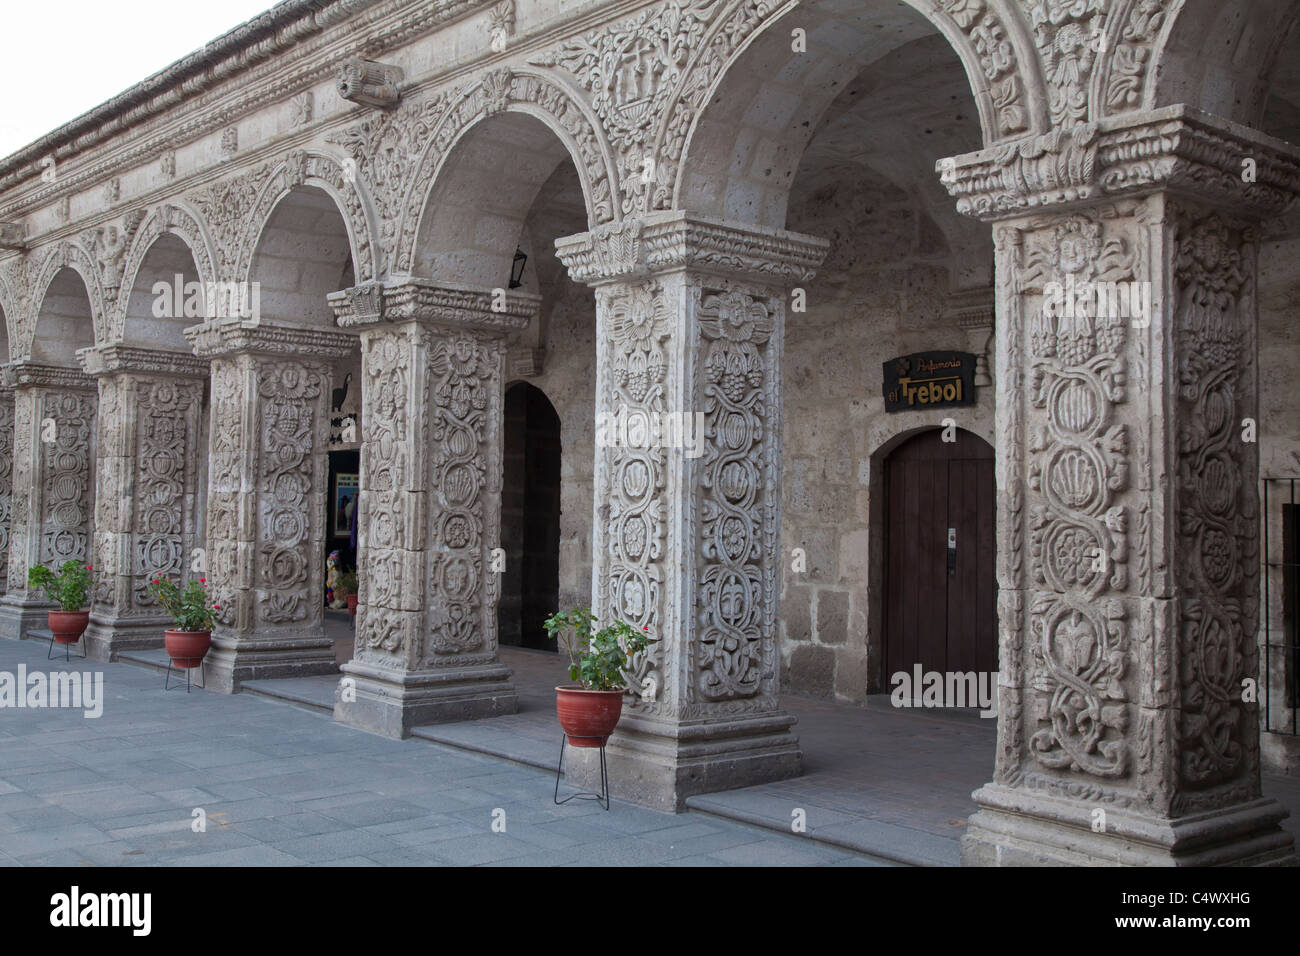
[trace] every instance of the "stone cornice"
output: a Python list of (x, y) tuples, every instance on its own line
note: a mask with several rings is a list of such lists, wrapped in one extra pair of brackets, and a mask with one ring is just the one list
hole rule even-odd
[(1204, 204), (1222, 206), (1263, 219), (1286, 215), (1300, 196), (1300, 149), (1239, 124), (1181, 105), (1146, 113), (1133, 113), (939, 161), (935, 166), (961, 213), (988, 221), (1015, 217), (1038, 211), (1166, 190), (1184, 194)]
[(210, 363), (191, 354), (166, 350), (132, 347), (115, 343), (78, 350), (77, 356), (86, 375), (97, 376), (118, 373), (136, 373), (193, 378), (208, 378)]
[(7, 388), (28, 387), (46, 387), (97, 390), (95, 380), (78, 369), (46, 365), (28, 361), (11, 363), (0, 367), (0, 380)]
[(244, 320), (220, 320), (187, 328), (185, 334), (199, 358), (204, 359), (237, 354), (254, 354), (335, 359), (346, 357), (359, 349), (358, 337), (353, 333), (322, 328), (279, 326), (257, 324)]
[(327, 298), (340, 326), (344, 328), (362, 328), (382, 322), (418, 322), (429, 325), (506, 333), (518, 331), (527, 327), (540, 309), (540, 297), (531, 294), (477, 289), (448, 283), (437, 283), (428, 279), (407, 277), (386, 285), (375, 283), (331, 293)]
[(680, 211), (673, 211), (600, 227), (587, 233), (556, 239), (556, 252), (575, 282), (597, 285), (679, 270), (785, 285), (810, 281), (830, 248), (827, 240), (794, 232), (694, 216)]

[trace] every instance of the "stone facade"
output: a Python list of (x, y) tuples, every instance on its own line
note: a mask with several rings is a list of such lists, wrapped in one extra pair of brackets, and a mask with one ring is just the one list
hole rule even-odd
[[(398, 737), (417, 724), (511, 713), (515, 691), (497, 655), (503, 388), (522, 379), (543, 390), (561, 421), (560, 598), (645, 627), (657, 641), (633, 662), (626, 716), (609, 749), (616, 786), (646, 805), (679, 809), (687, 795), (798, 774), (802, 756), (780, 693), (809, 693), (857, 702), (888, 687), (882, 650), (884, 462), (908, 436), (952, 424), (996, 447), (1000, 701), (998, 761), (965, 840), (968, 863), (1274, 863), (1292, 852), (1258, 786), (1261, 758), (1285, 766), (1288, 744), (1260, 734), (1261, 707), (1241, 682), (1286, 680), (1260, 670), (1262, 549), (1259, 480), (1300, 471), (1289, 371), (1300, 185), (1300, 84), (1286, 67), (1296, 11), (1242, 0), (907, 0), (676, 0), (516, 4), (511, 0), (292, 0), (0, 163), (0, 299), (9, 358), (0, 395), (0, 517), (7, 560), (0, 633), (19, 638), (44, 616), (25, 579), (32, 563), (84, 559), (96, 569), (91, 648), (102, 657), (149, 642), (160, 621), (141, 586), (149, 574), (208, 575), (222, 608), (212, 653), (213, 687), (234, 692), (243, 679), (334, 671), (320, 623), (332, 396), (349, 371), (360, 395), (359, 610), (355, 652), (340, 679), (335, 719)], [(927, 348), (975, 353), (975, 405), (893, 413), (883, 407), (881, 363)], [(598, 443), (599, 416), (628, 412), (701, 417), (700, 452)], [(1054, 294), (1100, 284), (1146, 295), (1142, 321)], [(517, 249), (528, 255), (521, 288), (512, 288)]]

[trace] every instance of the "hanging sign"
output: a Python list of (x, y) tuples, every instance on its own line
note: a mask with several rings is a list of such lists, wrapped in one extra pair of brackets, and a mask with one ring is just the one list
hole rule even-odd
[(977, 358), (969, 353), (950, 351), (931, 351), (895, 358), (884, 363), (883, 386), (886, 412), (896, 412), (935, 407), (971, 405), (975, 403), (974, 373)]

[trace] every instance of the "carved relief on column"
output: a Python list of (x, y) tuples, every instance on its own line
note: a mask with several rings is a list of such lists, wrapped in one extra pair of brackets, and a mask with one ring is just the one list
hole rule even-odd
[(8, 564), (12, 510), (13, 466), (15, 410), (14, 395), (11, 389), (0, 387), (0, 596), (7, 590)]
[[(24, 362), (4, 368), (4, 384), (14, 391), (14, 447), (7, 604), (22, 607), (43, 604), (43, 593), (27, 590), (27, 570), (38, 563), (56, 567), (69, 560), (90, 564), (95, 420), (97, 405), (93, 380), (76, 370)], [(32, 625), (43, 626), (31, 612), (14, 611), (5, 613), (3, 627), (23, 633)]]
[(328, 481), (329, 383), (332, 364), (356, 348), (356, 336), (336, 330), (289, 328), (222, 321), (185, 330), (198, 356), (211, 362), (211, 422), (208, 530), (210, 592), (220, 608), (214, 635), (213, 672), (220, 690), (236, 690), (241, 680), (333, 672), (333, 652), (322, 631), (324, 571), (325, 498)]
[[(778, 702), (780, 661), (776, 629), (779, 575), (781, 354), (787, 289), (809, 279), (825, 253), (827, 243), (810, 237), (669, 213), (559, 240), (556, 250), (574, 278), (596, 286), (598, 355), (596, 393), (597, 427), (609, 437), (626, 422), (629, 440), (597, 441), (593, 587), (595, 612), (601, 621), (620, 619), (647, 629), (657, 641), (631, 661), (626, 725), (613, 752), (618, 760), (641, 761), (639, 735), (667, 735), (676, 760), (714, 759), (729, 747), (714, 740), (709, 758), (693, 752), (709, 735), (683, 743), (674, 727), (686, 722), (729, 727), (731, 745), (744, 738), (763, 752), (746, 771), (756, 781), (797, 773), (799, 753)], [(644, 803), (675, 807), (702, 782), (678, 777), (674, 770), (646, 770)], [(636, 421), (661, 432), (655, 440), (634, 440)], [(705, 787), (727, 786), (718, 777)]]
[(1243, 681), (1259, 676), (1257, 647), (1259, 551), (1258, 445), (1242, 441), (1243, 420), (1257, 420), (1258, 394), (1254, 303), (1258, 241), (1254, 230), (1221, 215), (1179, 203), (1171, 216), (1173, 267), (1173, 355), (1177, 389), (1176, 496), (1178, 619), (1178, 682), (1180, 690), (1178, 723), (1179, 783), (1173, 810), (1187, 813), (1259, 797), (1257, 704), (1243, 701)]
[(329, 299), (343, 328), (361, 328), (363, 397), (360, 500), (358, 522), (359, 599), (355, 658), (343, 669), (357, 681), (355, 699), (336, 705), (336, 719), (398, 737), (417, 724), (515, 712), (515, 692), (497, 656), (498, 571), (492, 568), (492, 555), (500, 543), (502, 409), (507, 335), (527, 327), (537, 308), (536, 296), (512, 294), (502, 302), (489, 292), (411, 280), (390, 288), (362, 287), (333, 294)]
[(111, 660), (121, 648), (156, 645), (161, 638), (160, 625), (170, 620), (151, 594), (148, 582), (159, 576), (182, 581), (191, 577), (191, 554), (201, 543), (196, 540), (199, 458), (206, 450), (199, 447), (203, 390), (209, 366), (191, 355), (113, 345), (80, 351), (83, 368), (99, 380), (99, 398), (93, 607), (88, 639), (93, 656)]
[[(976, 792), (977, 812), (963, 841), (963, 860), (976, 863), (1269, 863), (1291, 858), (1291, 840), (1278, 826), (1283, 811), (1259, 790), (1257, 703), (1243, 699), (1244, 680), (1257, 677), (1258, 539), (1258, 447), (1243, 435), (1243, 421), (1257, 416), (1255, 239), (1251, 223), (1281, 214), (1300, 192), (1300, 163), (1254, 133), (1239, 141), (1212, 116), (1187, 120), (1166, 110), (1144, 123), (1131, 116), (1102, 133), (1094, 186), (1115, 195), (1083, 209), (1052, 209), (997, 225), (998, 325), (998, 563), (1001, 660), (997, 765), (993, 783)], [(983, 195), (973, 207), (987, 212), (1048, 203), (1046, 194), (1019, 197), (969, 158), (943, 172), (955, 195)], [(1260, 183), (1244, 183), (1241, 160), (1248, 153), (1270, 159)]]

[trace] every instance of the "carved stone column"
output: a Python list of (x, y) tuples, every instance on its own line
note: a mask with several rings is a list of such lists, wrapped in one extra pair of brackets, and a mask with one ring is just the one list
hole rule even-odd
[(12, 497), (14, 428), (14, 391), (0, 384), (0, 597), (6, 592), (8, 587), (8, 563), (9, 557)]
[(509, 671), (498, 659), (497, 610), (501, 568), (493, 568), (493, 552), (499, 547), (505, 336), (527, 326), (538, 306), (535, 296), (494, 294), (410, 279), (394, 287), (363, 286), (329, 297), (342, 326), (361, 329), (363, 394), (360, 509), (358, 518), (359, 586), (355, 655), (344, 667), (334, 713), (337, 721), (395, 737), (405, 737), (413, 726), (514, 713), (517, 705)]
[(81, 350), (78, 355), (83, 367), (99, 384), (96, 499), (94, 543), (94, 600), (86, 638), (88, 655), (99, 660), (114, 660), (122, 649), (162, 646), (163, 632), (172, 622), (149, 591), (149, 580), (159, 575), (180, 581), (203, 575), (192, 574), (194, 550), (201, 546), (198, 479), (201, 460), (208, 452), (201, 444), (203, 403), (209, 364), (188, 354), (111, 345)]
[[(1260, 791), (1258, 708), (1248, 682), (1258, 677), (1258, 450), (1250, 424), (1257, 417), (1256, 304), (1256, 221), (1283, 211), (1300, 191), (1300, 169), (1293, 149), (1180, 107), (1141, 117), (1125, 117), (1001, 155), (982, 153), (939, 164), (962, 210), (996, 220), (998, 532), (1000, 708), (995, 779), (974, 795), (979, 807), (962, 842), (966, 864), (1188, 865), (1277, 863), (1292, 859), (1292, 839), (1277, 825), (1286, 813)], [(1258, 180), (1242, 176), (1248, 157), (1258, 163)]]
[(45, 628), (48, 603), (43, 592), (27, 589), (28, 568), (43, 563), (56, 569), (68, 560), (90, 563), (95, 442), (96, 393), (94, 380), (77, 370), (22, 362), (3, 368), (4, 385), (14, 391), (12, 488), (7, 593), (0, 600), (0, 636), (23, 638), (32, 627)]
[(209, 687), (233, 693), (244, 680), (333, 673), (337, 671), (332, 644), (323, 633), (324, 549), (328, 476), (329, 394), (331, 364), (356, 348), (356, 336), (335, 330), (278, 327), (222, 320), (185, 330), (198, 357), (211, 361), (209, 479), (207, 511), (207, 576), (214, 603), (221, 605), (208, 659)]
[[(556, 250), (574, 278), (597, 289), (597, 424), (628, 420), (627, 444), (596, 443), (593, 611), (602, 623), (620, 619), (648, 630), (657, 642), (633, 661), (623, 719), (608, 748), (611, 785), (636, 802), (663, 809), (679, 809), (690, 795), (798, 775), (802, 754), (779, 703), (778, 597), (780, 576), (781, 364), (786, 302), (791, 288), (811, 278), (828, 245), (812, 237), (667, 213), (559, 240)], [(633, 418), (673, 430), (656, 441), (634, 438)]]

